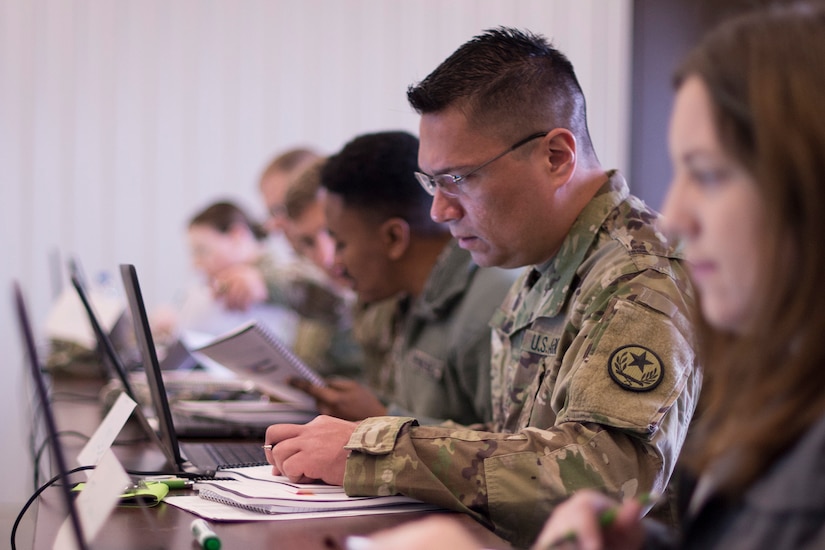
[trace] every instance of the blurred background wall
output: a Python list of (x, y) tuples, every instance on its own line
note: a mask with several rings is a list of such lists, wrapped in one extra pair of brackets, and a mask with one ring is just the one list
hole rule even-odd
[(259, 216), (264, 216), (256, 189), (259, 172), (274, 154), (298, 144), (331, 154), (358, 133), (401, 128), (417, 134), (418, 118), (406, 104), (405, 87), (422, 79), (461, 44), (484, 29), (500, 25), (523, 27), (547, 36), (572, 59), (588, 100), (591, 133), (603, 164), (630, 172), (631, 0), (418, 0), (411, 2), (376, 0), (130, 0), (96, 1), (0, 0), (0, 339), (2, 379), (0, 386), (0, 429), (3, 441), (1, 502), (16, 510), (31, 492), (26, 435), (29, 423), (22, 354), (10, 300), (12, 278), (22, 282), (36, 326), (41, 327), (63, 277), (53, 278), (53, 266), (78, 257), (90, 277), (106, 271), (116, 276), (118, 263), (135, 263), (148, 305), (171, 301), (189, 275), (185, 223), (198, 208), (218, 198), (231, 197)]

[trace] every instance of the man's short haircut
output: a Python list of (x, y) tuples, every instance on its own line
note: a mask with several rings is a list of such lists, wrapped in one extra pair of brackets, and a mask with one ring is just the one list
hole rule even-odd
[(318, 153), (308, 148), (296, 148), (285, 151), (273, 158), (263, 171), (261, 178), (261, 182), (268, 176), (273, 173), (291, 173), (308, 165), (321, 157)]
[(560, 127), (569, 129), (587, 150), (592, 150), (586, 119), (585, 99), (571, 63), (565, 55), (553, 47), (543, 36), (520, 30), (504, 27), (487, 30), (461, 46), (422, 81), (408, 88), (407, 95), (410, 105), (420, 114), (438, 113), (449, 107), (460, 108), (476, 128), (495, 129), (504, 140), (516, 140), (535, 132), (546, 131)]
[(355, 208), (381, 222), (392, 217), (404, 219), (416, 234), (439, 233), (447, 230), (445, 226), (433, 222), (430, 216), (431, 197), (417, 182), (414, 173), (418, 168), (418, 138), (402, 130), (361, 135), (348, 142), (341, 151), (329, 158), (321, 173), (321, 183), (329, 192), (340, 196), (347, 207)]
[(321, 171), (327, 159), (323, 158), (319, 158), (306, 168), (297, 173), (295, 177), (291, 179), (286, 192), (284, 202), (284, 206), (287, 218), (293, 220), (297, 220), (307, 209), (312, 204), (317, 200), (317, 196), (321, 186), (320, 181), (321, 175)]

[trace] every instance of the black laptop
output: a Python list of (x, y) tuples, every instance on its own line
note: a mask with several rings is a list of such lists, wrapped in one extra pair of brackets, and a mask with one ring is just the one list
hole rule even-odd
[(67, 465), (60, 441), (43, 374), (38, 358), (32, 330), (24, 300), (19, 286), (14, 284), (14, 297), (18, 322), (21, 332), (38, 400), (42, 409), (43, 420), (46, 427), (46, 433), (50, 442), (55, 465), (60, 479), (59, 483), (63, 503), (67, 510), (76, 546), (80, 550), (88, 550), (89, 546), (86, 542), (78, 513), (71, 492)]
[[(180, 471), (198, 473), (206, 476), (213, 475), (217, 469), (247, 465), (267, 464), (262, 447), (265, 434), (261, 431), (247, 434), (255, 441), (240, 442), (181, 443), (168, 399), (136, 271), (132, 264), (120, 265), (121, 274), (135, 329), (136, 336), (144, 362), (144, 368), (150, 393), (158, 424), (158, 434), (170, 465)], [(220, 423), (215, 423), (215, 431), (219, 429)], [(204, 433), (206, 437), (212, 434)]]
[[(85, 310), (104, 360), (110, 367), (126, 394), (136, 403), (141, 404), (142, 400), (133, 386), (134, 379), (130, 377), (127, 369), (111, 338), (105, 331), (95, 310), (80, 274), (70, 266), (71, 273), (70, 280), (78, 295)], [(178, 435), (240, 437), (248, 437), (257, 433), (251, 433), (257, 428), (250, 426), (240, 426), (236, 423), (227, 423), (214, 420), (196, 420), (185, 422), (178, 421)], [(138, 406), (133, 414), (142, 430), (147, 433), (152, 441), (157, 441), (157, 435), (155, 431), (147, 420), (142, 408)], [(188, 352), (176, 352), (175, 362), (178, 367), (184, 370), (189, 367), (194, 360)], [(182, 425), (189, 427), (189, 432), (181, 429)], [(219, 395), (216, 391), (209, 395)], [(161, 363), (161, 370), (165, 369)], [(262, 426), (256, 426), (260, 430)]]
[[(95, 311), (79, 272), (70, 268), (71, 272), (70, 279), (86, 312), (100, 351), (103, 356), (101, 359), (108, 362), (110, 367), (123, 387), (123, 391), (135, 402), (140, 403), (130, 381), (127, 370), (108, 334), (104, 330)], [(141, 428), (152, 440), (156, 439), (156, 435), (147, 420), (140, 407), (136, 407), (133, 414)]]

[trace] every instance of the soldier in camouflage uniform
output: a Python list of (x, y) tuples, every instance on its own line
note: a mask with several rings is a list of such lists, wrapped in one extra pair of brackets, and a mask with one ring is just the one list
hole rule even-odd
[(622, 498), (665, 489), (695, 409), (701, 380), (688, 321), (695, 299), (677, 250), (655, 228), (657, 214), (631, 195), (621, 174), (601, 168), (587, 130), (584, 99), (570, 62), (538, 35), (504, 28), (488, 31), (465, 44), (407, 94), (412, 106), (421, 114), (420, 183), (434, 195), (431, 217), (450, 226), (451, 232), (479, 265), (532, 266), (514, 285), (493, 321), (492, 389), (493, 423), (486, 431), (418, 425), (414, 418), (370, 418), (356, 425), (322, 416), (305, 426), (271, 426), (265, 441), (276, 446), (266, 454), (274, 470), (294, 478), (313, 478), (343, 485), (349, 495), (404, 494), (470, 514), (519, 547), (531, 544), (554, 506), (580, 488), (595, 488)]
[[(324, 238), (328, 239), (324, 225), (322, 201), (318, 197), (320, 158), (301, 171), (292, 175), (285, 197), (286, 227), (296, 252), (289, 261), (275, 261), (270, 255), (261, 255), (255, 263), (235, 265), (216, 276), (216, 288), (221, 289), (228, 307), (244, 310), (253, 304), (264, 303), (286, 307), (298, 314), (294, 340), (291, 344), (294, 352), (309, 365), (324, 375), (337, 375), (357, 378), (361, 376), (364, 356), (360, 346), (353, 337), (353, 308), (355, 300), (353, 293), (333, 280), (326, 268), (331, 261), (332, 243), (325, 242)], [(328, 243), (330, 250), (328, 254), (325, 247)]]
[(326, 216), (329, 232), (336, 244), (336, 263), (345, 279), (349, 280), (363, 302), (382, 304), (378, 301), (397, 295), (391, 316), (385, 318), (386, 327), (378, 327), (380, 336), (387, 329), (392, 346), (380, 377), (383, 403), (364, 387), (350, 381), (331, 381), (325, 389), (303, 384), (304, 389), (318, 399), (320, 412), (353, 420), (380, 415), (415, 416), (420, 423), (435, 424), (448, 419), (463, 424), (486, 423), (492, 419), (489, 369), (491, 350), (489, 321), (516, 277), (515, 272), (493, 268), (480, 268), (472, 262), (471, 255), (457, 246), (446, 225), (434, 223), (429, 214), (429, 197), (416, 181), (418, 139), (406, 132), (382, 132), (356, 137), (328, 161), (321, 174), (321, 182), (327, 191)]

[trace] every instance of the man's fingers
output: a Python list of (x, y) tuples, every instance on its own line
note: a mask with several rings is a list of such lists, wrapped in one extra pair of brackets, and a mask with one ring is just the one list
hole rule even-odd
[(280, 466), (280, 469), (283, 475), (287, 476), (292, 482), (299, 483), (310, 483), (319, 480), (305, 475), (303, 460), (301, 460), (300, 453), (295, 453), (286, 458)]
[(268, 427), (265, 436), (265, 445), (276, 445), (282, 441), (296, 437), (302, 433), (304, 426), (295, 424), (275, 424)]

